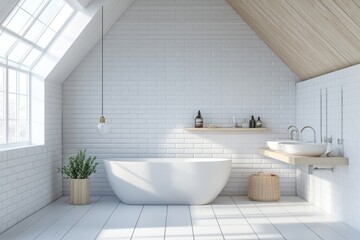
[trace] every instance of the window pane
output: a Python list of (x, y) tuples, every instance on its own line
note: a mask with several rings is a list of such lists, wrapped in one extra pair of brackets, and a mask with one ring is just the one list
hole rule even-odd
[(22, 64), (23, 64), (27, 66), (32, 66), (36, 60), (40, 57), (41, 53), (41, 52), (36, 49), (32, 49), (25, 59), (23, 60)]
[(7, 53), (14, 44), (15, 43), (17, 39), (14, 37), (4, 32), (0, 35), (0, 56), (1, 56), (5, 57)]
[(19, 87), (19, 94), (28, 95), (28, 74), (20, 72), (19, 73), (19, 83), (18, 81)]
[(16, 122), (18, 121), (14, 120), (9, 120), (9, 126), (8, 131), (9, 143), (15, 143), (16, 141), (16, 127), (17, 123)]
[(52, 0), (39, 17), (39, 20), (43, 22), (44, 24), (49, 25), (52, 20), (55, 16), (62, 6), (63, 5), (63, 1), (61, 0)]
[(6, 26), (6, 28), (10, 29), (12, 31), (21, 35), (22, 35), (33, 19), (33, 17), (22, 9), (17, 7), (16, 8), (18, 9), (14, 16)]
[(17, 74), (15, 70), (9, 69), (9, 77), (8, 81), (9, 87), (9, 92), (12, 93), (16, 93), (17, 91)]
[(32, 15), (37, 15), (49, 0), (25, 0), (22, 5), (19, 4), (21, 7), (23, 9)]
[[(0, 144), (17, 143), (23, 143), (29, 141), (29, 73), (16, 70), (12, 69), (8, 69), (9, 77), (8, 76), (9, 88), (9, 92), (0, 92)], [(6, 68), (0, 67), (0, 73)], [(7, 111), (6, 106), (8, 106)]]
[(28, 107), (27, 109), (28, 103), (28, 98), (29, 97), (20, 95), (19, 98), (19, 113), (18, 120), (27, 120), (28, 118)]
[(9, 93), (9, 119), (12, 120), (16, 120), (17, 118), (17, 95), (15, 94)]
[(31, 27), (27, 33), (26, 32), (25, 38), (33, 42), (34, 42), (38, 39), (42, 32), (46, 29), (46, 25), (41, 22), (37, 20), (36, 20), (34, 24)]
[(27, 121), (23, 120), (17, 121), (18, 124), (17, 129), (17, 136), (18, 142), (24, 142), (28, 141), (28, 132)]
[(43, 33), (43, 34), (37, 42), (37, 44), (41, 47), (46, 48), (47, 44), (48, 45), (55, 35), (55, 32), (49, 28)]
[(52, 22), (51, 23), (49, 27), (56, 32), (60, 29), (69, 18), (73, 11), (73, 9), (67, 4), (66, 3), (63, 7)]
[(11, 51), (8, 56), (9, 59), (13, 61), (18, 62), (22, 59), (27, 52), (30, 51), (31, 47), (28, 45), (24, 43), (19, 41)]

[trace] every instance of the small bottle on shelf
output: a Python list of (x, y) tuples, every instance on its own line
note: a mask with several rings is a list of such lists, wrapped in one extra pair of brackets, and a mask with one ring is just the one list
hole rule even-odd
[(255, 128), (256, 126), (256, 122), (253, 115), (252, 115), (250, 120), (249, 123), (249, 128)]
[(259, 115), (258, 118), (256, 122), (256, 128), (261, 128), (262, 126), (262, 120), (261, 122)]
[(195, 119), (195, 128), (202, 128), (203, 126), (203, 118), (202, 118), (200, 110), (198, 110), (198, 114), (196, 118)]

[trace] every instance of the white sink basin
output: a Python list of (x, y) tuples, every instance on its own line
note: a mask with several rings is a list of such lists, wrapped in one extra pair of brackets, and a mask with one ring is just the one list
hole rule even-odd
[(297, 142), (293, 143), (281, 143), (279, 144), (282, 151), (289, 154), (293, 155), (304, 156), (315, 156), (313, 157), (321, 156), (326, 151), (327, 145), (322, 143), (308, 143)]
[(270, 140), (268, 141), (267, 142), (267, 146), (268, 146), (270, 150), (279, 151), (281, 151), (281, 149), (279, 145), (279, 143), (295, 143), (300, 141), (290, 140)]

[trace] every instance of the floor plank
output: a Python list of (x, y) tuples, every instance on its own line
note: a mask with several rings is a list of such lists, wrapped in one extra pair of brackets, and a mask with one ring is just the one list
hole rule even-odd
[(143, 209), (133, 235), (133, 240), (157, 240), (164, 239), (167, 210), (167, 206), (164, 205), (158, 206), (145, 205)]
[(193, 205), (195, 206), (190, 206), (190, 209), (193, 227), (194, 235), (194, 239), (199, 240), (222, 240), (224, 239), (221, 231), (211, 206), (209, 205)]
[(91, 197), (91, 203), (88, 205), (77, 205), (67, 212), (62, 216), (48, 228), (37, 237), (36, 240), (59, 240), (78, 222), (97, 202), (100, 198), (101, 197)]
[(309, 220), (317, 223), (321, 223), (326, 225), (341, 236), (346, 239), (352, 240), (356, 240), (360, 239), (360, 232), (346, 224), (335, 219), (335, 218), (309, 203), (305, 200), (295, 196), (287, 196), (282, 198), (280, 204), (284, 205), (288, 205), (292, 203), (302, 203), (302, 207), (297, 211), (292, 208), (288, 210), (297, 216), (301, 215), (301, 211), (305, 211), (316, 212), (317, 214), (316, 218), (311, 216)]
[(331, 217), (320, 210), (314, 206), (309, 204), (310, 203), (296, 201), (295, 203), (289, 199), (285, 197), (279, 204), (287, 210), (290, 214), (294, 216), (319, 236), (323, 239), (332, 240), (342, 240), (346, 239), (331, 228), (326, 222), (331, 221)]
[(88, 240), (95, 239), (98, 234), (112, 214), (119, 203), (118, 198), (114, 197), (102, 197), (80, 220), (74, 226), (62, 239), (67, 240), (75, 240), (84, 239)]
[(189, 206), (173, 206), (169, 205), (168, 208), (166, 227), (166, 231), (165, 236), (166, 240), (193, 240), (194, 237), (193, 234), (191, 219)]
[(283, 240), (284, 238), (271, 223), (254, 204), (253, 202), (249, 200), (247, 196), (233, 196), (232, 199), (236, 204), (240, 211), (247, 220), (255, 232), (257, 236), (260, 240), (264, 239), (269, 240)]
[[(28, 231), (36, 231), (36, 229), (32, 228), (33, 225), (38, 222), (42, 219), (48, 217), (46, 216), (51, 216), (59, 211), (59, 209), (63, 209), (68, 207), (69, 205), (67, 203), (68, 198), (66, 197), (61, 197), (52, 203), (46, 206), (28, 217), (11, 228), (4, 232), (0, 235), (0, 240), (4, 240), (15, 239), (19, 237), (20, 240), (22, 236), (26, 236), (27, 233), (31, 233)], [(34, 234), (36, 235), (32, 238), (28, 237), (25, 238), (28, 239), (33, 239), (38, 235)], [(48, 225), (44, 226), (47, 227)]]
[(218, 196), (212, 204), (213, 209), (221, 230), (225, 239), (233, 239), (237, 240), (244, 239), (249, 240), (254, 239), (258, 239), (258, 238), (251, 227), (236, 206), (232, 199), (228, 196)]
[(327, 222), (326, 224), (332, 228), (335, 231), (345, 238), (349, 240), (359, 240), (360, 238), (360, 232), (346, 224), (342, 222), (336, 221), (332, 221), (334, 222)]
[(322, 239), (306, 226), (302, 223), (295, 217), (290, 214), (287, 210), (282, 207), (277, 203), (270, 203), (254, 202), (255, 204), (281, 234), (285, 239), (302, 240), (306, 239), (309, 240), (319, 240)]
[(114, 212), (98, 235), (97, 239), (102, 240), (126, 240), (130, 239), (133, 233), (138, 220), (143, 209), (143, 205), (129, 205), (119, 204)]

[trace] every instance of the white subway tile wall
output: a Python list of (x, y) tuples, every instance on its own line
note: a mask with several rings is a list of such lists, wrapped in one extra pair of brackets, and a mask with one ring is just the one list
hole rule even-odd
[[(265, 147), (266, 139), (283, 138), (289, 137), (286, 130), (290, 124), (295, 124), (295, 86), (298, 78), (250, 28), (224, 0), (164, 1), (151, 1), (137, 0), (127, 11), (106, 35), (104, 45), (104, 114), (111, 127), (111, 134), (101, 137), (97, 134), (96, 129), (101, 112), (101, 49), (99, 43), (63, 84), (63, 153), (64, 163), (80, 148), (86, 148), (89, 155), (96, 155), (99, 161), (98, 172), (91, 177), (91, 194), (96, 195), (109, 195), (113, 194), (106, 178), (102, 162), (103, 158), (229, 158), (233, 160), (233, 167), (230, 178), (222, 194), (247, 195), (248, 176), (259, 171), (268, 171), (281, 175), (282, 195), (295, 195), (295, 168), (291, 166), (258, 155), (258, 148)], [(201, 110), (206, 125), (211, 123), (224, 127), (231, 127), (233, 114), (241, 124), (252, 115), (261, 116), (265, 126), (270, 129), (264, 133), (198, 133), (183, 131), (184, 127), (193, 127), (197, 110)], [(64, 180), (63, 194), (69, 194), (68, 182)]]
[(62, 177), (56, 172), (56, 168), (61, 167), (62, 161), (62, 110), (62, 88), (60, 83), (45, 82), (45, 101), (45, 145), (41, 146), (36, 146), (19, 149), (0, 151), (0, 233), (9, 228), (62, 195)]
[[(349, 158), (349, 166), (344, 166), (336, 167), (334, 172), (322, 171), (316, 172), (310, 176), (307, 171), (307, 166), (302, 166), (297, 168), (297, 195), (312, 203), (341, 220), (360, 230), (360, 203), (358, 199), (360, 188), (359, 184), (360, 180), (360, 176), (359, 172), (360, 166), (359, 156), (360, 142), (360, 111), (359, 107), (360, 101), (360, 64), (355, 66), (314, 78), (297, 84), (297, 124), (300, 128), (306, 125), (312, 125), (316, 130), (319, 142), (320, 140), (321, 131), (323, 136), (333, 137), (332, 148), (339, 147), (336, 139), (341, 138), (341, 89), (343, 86), (344, 102), (344, 109), (343, 113), (344, 123), (343, 131), (344, 147), (345, 156)], [(320, 129), (320, 90), (322, 91), (323, 97), (323, 104), (322, 119), (323, 117), (322, 132)], [(326, 132), (326, 88), (328, 93), (328, 127)], [(306, 141), (310, 136), (305, 136)]]

